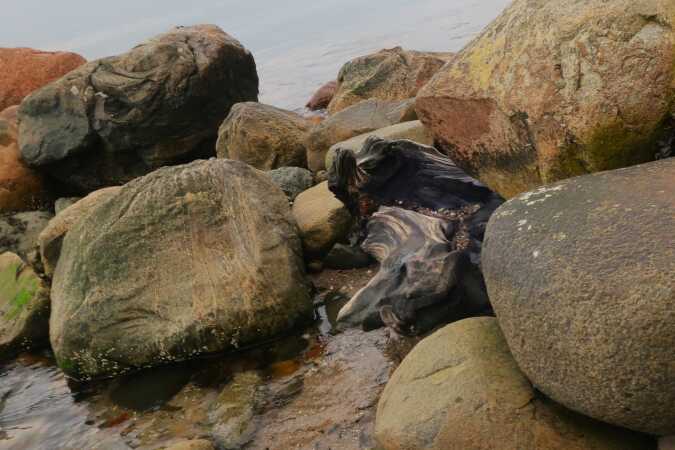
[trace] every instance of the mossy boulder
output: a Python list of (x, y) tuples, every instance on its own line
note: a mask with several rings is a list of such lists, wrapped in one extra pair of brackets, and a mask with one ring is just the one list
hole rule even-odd
[(610, 426), (569, 411), (536, 392), (515, 362), (495, 318), (473, 318), (457, 322), (442, 329), (422, 341), (412, 350), (393, 374), (383, 393), (378, 406), (375, 430), (376, 439), (385, 450), (656, 450), (656, 443), (653, 438)]
[(599, 420), (643, 432), (662, 435), (675, 434), (675, 367), (673, 353), (675, 346), (675, 243), (675, 157), (664, 160), (607, 172), (568, 179), (518, 196), (501, 206), (493, 215), (488, 225), (482, 253), (482, 267), (490, 299), (513, 354), (520, 367), (537, 388), (567, 407)]
[(114, 197), (93, 207), (65, 236), (52, 284), (52, 307), (50, 339), (59, 365), (67, 374), (77, 378), (89, 378), (115, 375), (126, 371), (191, 358), (200, 354), (226, 351), (262, 342), (290, 329), (311, 317), (312, 305), (305, 276), (301, 245), (286, 196), (264, 173), (238, 161), (213, 159), (159, 170), (126, 184)]
[(30, 267), (26, 266), (20, 257), (15, 254), (7, 252), (0, 255), (0, 359), (10, 357), (22, 351), (32, 350), (48, 344), (49, 332), (48, 328), (50, 305), (48, 289)]
[(673, 136), (673, 116), (675, 100), (675, 50), (674, 41), (675, 7), (671, 0), (575, 1), (516, 0), (489, 26), (436, 75), (418, 94), (416, 106), (419, 117), (432, 131), (440, 148), (465, 170), (505, 197), (511, 197), (544, 184), (571, 177), (650, 161)]

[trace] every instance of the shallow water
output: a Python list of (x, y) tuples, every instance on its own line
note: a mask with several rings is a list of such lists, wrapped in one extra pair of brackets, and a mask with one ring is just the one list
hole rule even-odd
[(6, 2), (2, 7), (3, 25), (0, 29), (0, 47), (25, 46), (46, 49), (75, 51), (90, 59), (122, 52), (137, 43), (172, 26), (200, 23), (214, 23), (239, 39), (255, 56), (261, 81), (261, 101), (294, 110), (302, 106), (318, 86), (336, 77), (342, 64), (352, 58), (381, 49), (400, 45), (405, 48), (432, 51), (455, 51), (460, 49), (508, 4), (509, 0), (354, 0), (251, 0), (247, 1), (215, 0), (188, 2), (181, 0), (163, 0), (159, 2), (147, 0), (120, 0), (113, 2), (93, 2), (82, 0), (66, 0), (55, 2), (40, 0), (23, 0), (19, 2)]
[(387, 354), (387, 333), (383, 330), (371, 333), (352, 330), (341, 332), (335, 328), (337, 313), (351, 294), (373, 274), (367, 270), (338, 273), (338, 279), (324, 284), (341, 284), (343, 292), (324, 288), (318, 298), (316, 322), (307, 329), (250, 350), (231, 355), (213, 355), (184, 363), (142, 371), (115, 379), (88, 383), (78, 383), (65, 378), (55, 365), (53, 357), (48, 351), (38, 355), (24, 355), (0, 369), (0, 449), (157, 449), (185, 439), (208, 438), (225, 448), (270, 449), (303, 448), (362, 449), (371, 448), (375, 404), (393, 366), (392, 357)]

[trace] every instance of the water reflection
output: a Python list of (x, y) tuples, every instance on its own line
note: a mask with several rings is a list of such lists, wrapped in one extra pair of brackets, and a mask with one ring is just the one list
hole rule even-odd
[[(175, 365), (150, 369), (110, 380), (82, 383), (67, 379), (55, 365), (54, 356), (47, 352), (39, 355), (23, 355), (12, 363), (0, 368), (0, 448), (32, 449), (77, 448), (123, 449), (154, 444), (162, 439), (182, 433), (188, 438), (212, 428), (207, 412), (216, 408), (218, 394), (239, 374), (254, 371), (260, 374), (262, 380), (271, 381), (291, 376), (323, 356), (329, 335), (336, 332), (334, 328), (337, 312), (347, 299), (342, 293), (326, 292), (318, 300), (317, 322), (303, 333), (290, 335), (276, 341), (234, 354), (209, 356)], [(176, 418), (199, 413), (205, 416), (194, 423), (184, 423), (184, 428), (179, 430), (169, 428), (181, 422)]]

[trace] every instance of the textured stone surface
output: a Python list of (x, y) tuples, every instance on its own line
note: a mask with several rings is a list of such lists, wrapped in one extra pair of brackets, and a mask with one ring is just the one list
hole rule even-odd
[(430, 132), (419, 120), (405, 122), (369, 132), (335, 144), (331, 146), (326, 156), (326, 160), (325, 164), (327, 168), (331, 167), (337, 148), (352, 150), (356, 152), (360, 151), (369, 136), (375, 136), (383, 139), (394, 140), (406, 139), (424, 145), (433, 146), (433, 139)]
[(334, 115), (330, 116), (312, 129), (307, 138), (307, 160), (308, 168), (314, 172), (326, 169), (325, 160), (326, 154), (331, 146), (337, 143), (368, 132), (403, 122), (412, 121), (418, 119), (414, 110), (414, 100), (394, 101), (384, 101), (372, 99), (356, 104)]
[(566, 410), (537, 393), (519, 369), (494, 318), (473, 318), (449, 325), (419, 343), (405, 359), (392, 376), (379, 402), (376, 423), (376, 438), (384, 450), (647, 450), (657, 448), (654, 439), (594, 421)]
[(624, 427), (656, 434), (673, 434), (675, 427), (675, 367), (673, 356), (675, 345), (675, 243), (672, 232), (675, 228), (675, 159), (671, 158), (630, 168), (566, 180), (516, 197), (495, 212), (488, 226), (483, 254), (483, 268), (491, 301), (511, 349), (519, 365), (536, 386), (555, 400), (586, 415)]
[(218, 157), (242, 161), (256, 168), (263, 170), (270, 170), (287, 166), (306, 167), (306, 150), (305, 143), (306, 135), (312, 125), (310, 121), (295, 113), (267, 105), (255, 102), (247, 102), (234, 105), (220, 128), (216, 149)]
[(28, 259), (29, 255), (37, 249), (37, 244), (38, 236), (47, 225), (53, 216), (51, 213), (43, 211), (37, 211), (33, 212), (12, 213), (0, 214), (0, 253), (11, 252), (18, 254), (24, 259)]
[(10, 357), (22, 351), (33, 350), (47, 344), (49, 333), (48, 328), (50, 304), (48, 290), (32, 270), (24, 264), (20, 257), (15, 254), (7, 252), (0, 254), (0, 358)]
[(376, 53), (356, 58), (346, 63), (339, 72), (337, 88), (328, 107), (330, 113), (333, 114), (361, 101), (369, 99), (378, 99), (388, 101), (402, 100), (417, 96), (418, 92), (432, 77), (453, 55), (452, 53), (437, 53), (406, 50), (399, 47), (384, 49)]
[(112, 199), (98, 204), (67, 233), (53, 279), (50, 339), (59, 365), (67, 374), (81, 378), (113, 375), (126, 370), (190, 358), (200, 354), (229, 350), (266, 340), (297, 325), (311, 315), (312, 307), (304, 271), (300, 242), (286, 196), (263, 173), (237, 161), (213, 159), (160, 170), (126, 184)]
[(121, 184), (165, 165), (178, 164), (206, 155), (213, 155), (218, 128), (234, 103), (257, 100), (258, 80), (253, 56), (236, 40), (212, 24), (177, 28), (149, 40), (120, 55), (90, 62), (26, 98), (19, 109), (21, 153), (23, 158), (30, 166), (44, 168), (49, 174), (74, 188), (87, 192), (108, 186)]
[(34, 210), (45, 204), (50, 197), (46, 190), (46, 186), (42, 176), (28, 167), (21, 161), (18, 140), (18, 126), (16, 116), (17, 107), (15, 106), (0, 112), (0, 212)]
[(267, 172), (267, 174), (276, 185), (280, 187), (291, 201), (294, 201), (299, 194), (312, 187), (314, 183), (312, 173), (306, 169), (295, 167), (284, 167)]
[(461, 167), (507, 198), (538, 186), (573, 176), (622, 167), (652, 160), (663, 141), (672, 135), (672, 116), (675, 93), (675, 53), (673, 27), (675, 20), (675, 4), (670, 0), (577, 1), (515, 0), (483, 33), (467, 46), (420, 91), (417, 98), (417, 110), (421, 120), (431, 128), (440, 147)]
[(0, 111), (13, 105), (18, 105), (30, 93), (57, 79), (87, 62), (84, 58), (74, 53), (66, 52), (51, 52), (36, 50), (28, 48), (0, 48), (0, 67), (4, 69), (0, 71)]
[(334, 95), (337, 88), (337, 81), (330, 81), (320, 87), (314, 94), (310, 99), (306, 105), (307, 108), (313, 111), (319, 110), (327, 108)]
[(215, 450), (215, 448), (211, 441), (204, 439), (194, 439), (177, 443), (166, 449), (169, 450)]
[(319, 257), (325, 255), (337, 241), (346, 236), (352, 222), (351, 216), (342, 202), (338, 200), (328, 188), (328, 183), (324, 182), (298, 195), (294, 203), (292, 211), (299, 228), (303, 246), (307, 257)]
[(95, 191), (58, 213), (40, 233), (37, 240), (39, 248), (43, 271), (47, 277), (51, 277), (55, 269), (60, 255), (63, 239), (67, 232), (95, 206), (115, 196), (121, 189), (121, 187), (110, 187)]

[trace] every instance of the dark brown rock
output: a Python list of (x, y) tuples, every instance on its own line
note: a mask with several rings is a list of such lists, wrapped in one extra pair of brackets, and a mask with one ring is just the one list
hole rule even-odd
[(106, 186), (122, 184), (165, 165), (177, 164), (206, 155), (213, 155), (218, 128), (234, 103), (257, 100), (258, 80), (253, 56), (236, 40), (214, 25), (199, 25), (190, 27), (180, 27), (142, 43), (124, 54), (90, 62), (34, 93), (24, 100), (19, 111), (21, 153), (28, 166), (41, 168), (55, 178), (82, 192), (87, 192)]

